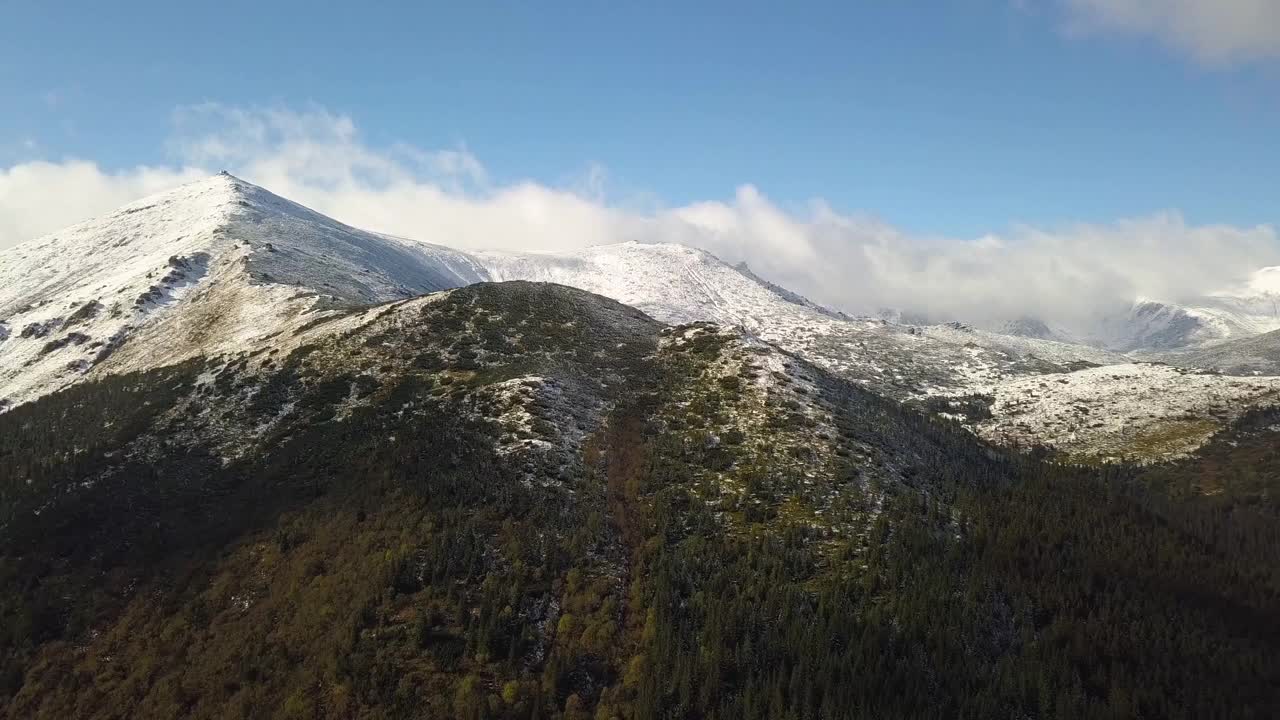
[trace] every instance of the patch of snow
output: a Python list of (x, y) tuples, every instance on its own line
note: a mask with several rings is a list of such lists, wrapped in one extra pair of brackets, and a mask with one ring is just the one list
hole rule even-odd
[(1280, 378), (1239, 378), (1190, 371), (1162, 365), (1130, 364), (1087, 369), (1076, 372), (1011, 379), (994, 386), (993, 419), (978, 423), (975, 431), (993, 441), (1051, 445), (1067, 453), (1111, 459), (1134, 458), (1145, 460), (1181, 456), (1201, 446), (1215, 431), (1234, 420), (1251, 407), (1280, 402)]

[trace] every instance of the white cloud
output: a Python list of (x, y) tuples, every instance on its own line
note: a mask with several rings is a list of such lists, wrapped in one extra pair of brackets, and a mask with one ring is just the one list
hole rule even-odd
[(170, 152), (186, 164), (203, 167), (252, 168), (260, 175), (304, 178), (308, 184), (335, 186), (359, 184), (375, 187), (388, 187), (410, 182), (428, 181), (459, 191), (485, 185), (488, 176), (482, 164), (463, 147), (428, 152), (403, 143), (384, 149), (372, 149), (362, 141), (352, 119), (315, 106), (300, 112), (284, 109), (247, 109), (208, 103), (180, 108), (174, 114), (175, 135), (168, 143)]
[(1259, 266), (1280, 264), (1280, 238), (1273, 227), (1192, 226), (1176, 212), (1103, 224), (1048, 229), (1024, 227), (969, 240), (914, 236), (867, 216), (843, 214), (817, 200), (801, 213), (784, 211), (752, 185), (741, 186), (728, 200), (711, 200), (674, 208), (607, 197), (605, 170), (591, 165), (584, 177), (557, 187), (535, 182), (496, 183), (465, 147), (430, 151), (403, 145), (376, 148), (362, 139), (352, 119), (316, 108), (300, 112), (279, 109), (251, 110), (209, 105), (180, 111), (169, 147), (176, 161), (169, 167), (142, 167), (110, 174), (84, 161), (23, 163), (0, 171), (0, 247), (67, 225), (150, 193), (224, 168), (286, 197), (357, 226), (465, 249), (563, 250), (628, 240), (677, 242), (704, 248), (733, 263), (745, 259), (758, 274), (827, 304), (857, 312), (892, 307), (938, 318), (993, 322), (1033, 313), (1066, 325), (1140, 296), (1173, 300), (1243, 284)]
[(1063, 0), (1073, 29), (1086, 32), (1111, 31), (1154, 37), (1205, 62), (1214, 64), (1280, 57), (1280, 3), (1276, 0)]
[(71, 223), (89, 218), (136, 199), (205, 176), (204, 170), (188, 168), (140, 167), (112, 173), (103, 171), (95, 163), (79, 160), (58, 162), (36, 161), (23, 163), (0, 169), (0, 248), (53, 231)]

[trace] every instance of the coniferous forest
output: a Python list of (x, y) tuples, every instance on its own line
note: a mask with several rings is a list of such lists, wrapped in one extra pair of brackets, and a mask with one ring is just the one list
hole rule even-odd
[[(458, 292), (403, 321), (397, 339), (352, 332), (260, 363), (206, 361), (81, 384), (0, 415), (0, 714), (12, 718), (1056, 718), (1272, 718), (1280, 715), (1280, 476), (1279, 411), (1253, 412), (1188, 460), (1154, 467), (1069, 465), (1043, 450), (1018, 452), (985, 446), (962, 429), (811, 371), (812, 384), (748, 407), (758, 368), (722, 373), (735, 346), (712, 328), (662, 329), (641, 319), (593, 318), (550, 289), (485, 287)], [(571, 389), (576, 378), (616, 376), (572, 463), (536, 468), (504, 450), (484, 388), (533, 375)], [(238, 455), (191, 428), (257, 427), (254, 444)], [(828, 429), (794, 399), (800, 391), (833, 417)], [(386, 370), (391, 355), (406, 357), (409, 369)]]

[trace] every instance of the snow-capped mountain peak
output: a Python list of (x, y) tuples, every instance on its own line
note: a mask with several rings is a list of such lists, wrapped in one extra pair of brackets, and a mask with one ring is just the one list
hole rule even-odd
[(416, 295), (484, 279), (483, 271), (464, 255), (451, 250), (357, 230), (230, 175), (221, 174), (137, 201), (108, 214), (0, 252), (0, 405), (20, 402), (63, 386), (100, 367), (123, 371), (173, 362), (198, 354), (236, 350), (263, 336), (301, 322), (306, 314), (340, 305), (367, 304)]
[(474, 254), (495, 281), (519, 279), (557, 283), (585, 289), (634, 306), (668, 323), (706, 321), (758, 331), (774, 316), (809, 312), (831, 313), (790, 292), (766, 282), (749, 271), (731, 266), (708, 252), (679, 244), (627, 242), (590, 247), (565, 253), (518, 253), (484, 252)]

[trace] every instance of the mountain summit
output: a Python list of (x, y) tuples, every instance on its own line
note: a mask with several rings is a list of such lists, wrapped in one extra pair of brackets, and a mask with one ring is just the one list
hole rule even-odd
[(466, 256), (450, 250), (358, 230), (317, 213), (228, 174), (221, 174), (124, 206), (117, 211), (9, 249), (0, 256), (0, 403), (18, 403), (68, 384), (95, 370), (127, 371), (170, 364), (195, 355), (237, 351), (266, 336), (305, 322), (318, 310), (398, 299), (482, 280), (481, 271)]

